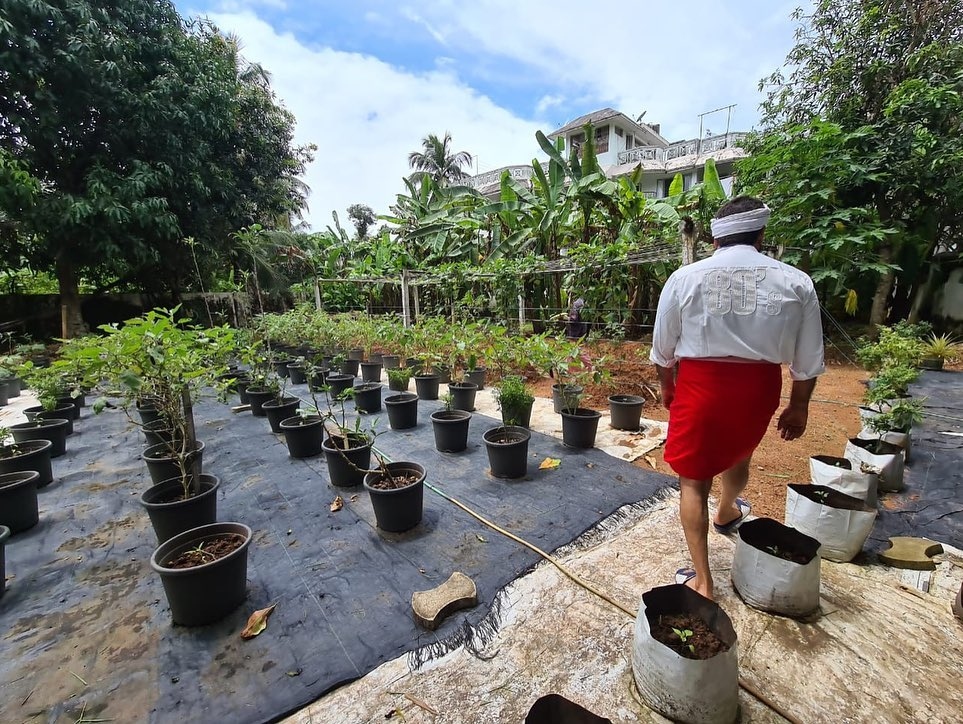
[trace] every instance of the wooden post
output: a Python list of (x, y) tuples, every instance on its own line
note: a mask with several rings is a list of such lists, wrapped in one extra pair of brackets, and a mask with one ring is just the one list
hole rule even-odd
[(405, 328), (409, 328), (411, 325), (411, 318), (409, 304), (409, 285), (408, 270), (403, 268), (401, 275), (401, 290), (402, 302), (403, 324)]
[(420, 285), (412, 285), (412, 293), (414, 308), (414, 318), (416, 322), (420, 317)]
[(322, 300), (320, 287), (320, 283), (317, 276), (315, 276), (314, 285), (314, 293), (316, 308), (318, 311), (322, 311)]
[(517, 296), (518, 306), (518, 314), (519, 332), (521, 332), (524, 327), (526, 319), (525, 318), (525, 302), (524, 295), (520, 294)]
[(682, 256), (681, 265), (687, 265), (695, 262), (695, 246), (696, 242), (695, 225), (693, 221), (689, 216), (681, 220), (680, 231), (682, 246)]

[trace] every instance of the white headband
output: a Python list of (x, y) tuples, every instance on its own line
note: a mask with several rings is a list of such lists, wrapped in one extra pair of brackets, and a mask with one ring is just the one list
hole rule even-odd
[(717, 239), (741, 233), (757, 231), (765, 228), (771, 214), (771, 209), (765, 205), (761, 208), (734, 214), (720, 218), (711, 220), (711, 230), (713, 238)]

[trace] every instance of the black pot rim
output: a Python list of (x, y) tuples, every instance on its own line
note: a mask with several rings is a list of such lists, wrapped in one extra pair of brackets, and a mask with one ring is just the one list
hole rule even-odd
[(301, 429), (309, 427), (314, 427), (318, 425), (323, 425), (324, 421), (322, 417), (316, 415), (302, 416), (297, 415), (283, 419), (279, 422), (279, 426), (283, 429)]
[[(483, 439), (486, 445), (497, 447), (504, 447), (518, 444), (530, 440), (531, 436), (531, 432), (529, 429), (517, 426), (503, 426), (505, 425), (487, 429), (483, 435)], [(516, 438), (508, 442), (491, 441), (488, 435), (496, 433), (507, 434), (516, 436)]]
[(387, 490), (372, 487), (368, 482), (369, 478), (374, 478), (382, 476), (380, 471), (366, 473), (362, 482), (365, 489), (377, 495), (390, 495), (399, 494), (409, 490), (414, 487), (423, 483), (426, 478), (427, 474), (426, 468), (418, 463), (407, 461), (390, 462), (386, 464), (393, 471), (407, 470), (419, 473), (419, 479), (412, 483), (404, 487)]
[(399, 405), (418, 401), (418, 397), (416, 393), (409, 392), (405, 391), (406, 392), (399, 392), (395, 394), (387, 396), (382, 400), (385, 405)]
[(460, 382), (449, 382), (449, 389), (478, 390), (478, 385), (474, 383), (467, 381)]
[[(10, 491), (36, 483), (40, 476), (39, 472), (31, 470), (29, 471), (20, 471), (0, 474), (0, 491)], [(15, 478), (22, 478), (18, 480)], [(9, 478), (13, 479), (7, 480)]]
[(633, 406), (638, 405), (643, 405), (645, 401), (645, 398), (636, 395), (621, 394), (609, 396), (608, 400), (611, 404)]
[(26, 456), (31, 454), (40, 453), (46, 449), (52, 447), (53, 443), (49, 440), (42, 440), (31, 440), (15, 443), (16, 447), (29, 447), (32, 449), (18, 452), (6, 459), (13, 459)]
[(266, 401), (262, 404), (262, 408), (279, 408), (293, 404), (299, 404), (300, 402), (299, 398), (285, 396), (282, 401), (272, 400), (274, 401)]
[(584, 419), (597, 419), (601, 417), (601, 412), (587, 408), (577, 408), (573, 409), (569, 408), (563, 408), (560, 414), (564, 417)]
[[(337, 447), (331, 444), (330, 443), (330, 436), (326, 436), (322, 441), (322, 450), (329, 453), (343, 453), (372, 447), (372, 442), (368, 441), (362, 445), (353, 445), (346, 448)], [(359, 439), (349, 434), (346, 438), (350, 441), (356, 441)]]
[(11, 529), (4, 525), (0, 525), (0, 546), (2, 546), (11, 535)]
[[(171, 461), (176, 459), (174, 456), (168, 455), (164, 457), (157, 457), (152, 455), (150, 451), (160, 448), (168, 449), (169, 445), (166, 443), (159, 443), (145, 448), (142, 454), (142, 457), (145, 461), (149, 460), (152, 462), (160, 462)], [(205, 448), (205, 443), (201, 440), (197, 440), (195, 450), (190, 452), (202, 453)]]
[(472, 412), (461, 410), (438, 410), (430, 413), (430, 419), (434, 422), (442, 424), (449, 424), (462, 422), (471, 418)]
[(168, 479), (152, 486), (142, 493), (139, 498), (139, 502), (145, 509), (166, 510), (181, 506), (216, 493), (220, 484), (220, 480), (216, 475), (201, 473), (201, 480), (202, 487), (206, 483), (211, 486), (203, 489), (200, 494), (184, 500), (165, 502), (154, 502), (147, 499), (153, 491), (160, 492), (159, 488), (182, 487), (181, 478), (177, 477)]
[[(186, 576), (223, 564), (235, 557), (244, 553), (254, 537), (252, 529), (243, 523), (233, 522), (217, 522), (190, 529), (174, 536), (158, 546), (153, 552), (150, 559), (151, 568), (156, 572), (166, 576)], [(168, 558), (172, 552), (179, 550), (187, 544), (207, 538), (226, 534), (239, 534), (245, 537), (244, 543), (238, 548), (222, 558), (189, 568), (177, 569), (168, 568), (162, 565), (161, 561)]]
[(370, 392), (382, 388), (382, 384), (379, 382), (364, 382), (354, 386), (353, 389), (357, 392)]
[(10, 426), (9, 430), (20, 430), (39, 429), (51, 427), (66, 427), (70, 421), (62, 418), (38, 418), (34, 421), (30, 421), (23, 423), (19, 423)]

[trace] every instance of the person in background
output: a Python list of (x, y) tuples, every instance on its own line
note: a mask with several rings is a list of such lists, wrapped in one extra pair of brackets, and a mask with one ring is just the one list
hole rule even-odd
[(751, 512), (748, 502), (739, 496), (747, 485), (751, 458), (779, 406), (782, 382), (781, 364), (788, 364), (792, 382), (789, 400), (775, 425), (786, 442), (799, 438), (806, 430), (809, 402), (818, 377), (824, 370), (824, 354), (819, 302), (811, 279), (804, 272), (760, 253), (770, 210), (761, 200), (741, 195), (722, 205), (711, 224), (715, 250), (712, 256), (678, 269), (667, 280), (658, 303), (650, 360), (657, 366), (664, 406), (670, 411), (664, 459), (680, 477), (680, 518), (693, 566), (677, 570), (676, 582), (686, 584), (711, 600), (714, 586), (708, 559), (708, 497), (714, 476), (720, 476), (721, 489), (712, 527), (720, 534), (732, 534)]
[(567, 338), (575, 340), (584, 337), (587, 333), (587, 323), (582, 320), (582, 312), (586, 304), (582, 297), (578, 297), (572, 304), (569, 310), (566, 325), (566, 334)]

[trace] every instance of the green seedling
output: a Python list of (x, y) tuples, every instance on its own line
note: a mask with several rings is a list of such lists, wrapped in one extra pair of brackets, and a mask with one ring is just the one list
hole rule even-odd
[(673, 627), (672, 631), (689, 650), (691, 653), (695, 654), (695, 650), (694, 645), (688, 642), (693, 635), (693, 631), (689, 629), (679, 629)]

